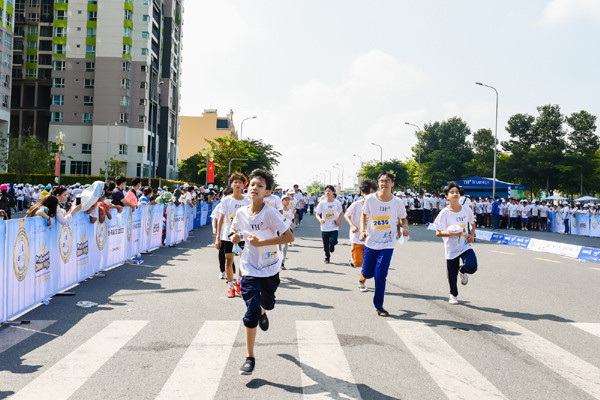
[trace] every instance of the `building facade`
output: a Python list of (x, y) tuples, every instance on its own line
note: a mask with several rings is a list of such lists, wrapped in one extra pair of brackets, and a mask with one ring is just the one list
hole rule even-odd
[(233, 110), (225, 117), (219, 117), (216, 109), (205, 109), (202, 116), (196, 117), (182, 116), (180, 120), (181, 127), (180, 132), (180, 140), (179, 161), (184, 160), (196, 154), (206, 147), (207, 143), (205, 139), (211, 140), (220, 137), (227, 137), (239, 139), (233, 122)]
[[(21, 64), (15, 63), (13, 73), (19, 72), (19, 79), (14, 78), (11, 133), (15, 135), (33, 132), (43, 140), (55, 141), (61, 131), (64, 136), (64, 148), (61, 163), (61, 174), (99, 174), (111, 157), (123, 164), (122, 173), (131, 176), (177, 178), (177, 166), (179, 95), (179, 82), (181, 55), (182, 0), (115, 0), (107, 1), (85, 0), (15, 0), (15, 7), (24, 18), (17, 18), (15, 30), (22, 34), (18, 38), (23, 44)], [(39, 19), (31, 16), (36, 13), (40, 13)], [(177, 23), (171, 21), (177, 16)]]
[(12, 79), (13, 37), (14, 17), (14, 8), (12, 0), (6, 0), (0, 7), (0, 99), (0, 135), (4, 136), (9, 132), (10, 126), (10, 102)]

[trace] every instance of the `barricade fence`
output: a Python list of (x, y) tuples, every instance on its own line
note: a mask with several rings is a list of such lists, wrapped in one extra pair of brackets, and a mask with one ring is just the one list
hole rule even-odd
[(155, 205), (141, 205), (134, 211), (126, 206), (120, 214), (113, 210), (111, 219), (106, 219), (104, 223), (91, 223), (88, 213), (77, 212), (69, 225), (61, 225), (54, 219), (52, 229), (48, 228), (47, 221), (39, 217), (0, 221), (0, 248), (0, 260), (2, 264), (0, 271), (0, 322), (7, 321), (63, 290), (76, 284), (103, 270), (122, 264), (139, 253), (160, 247), (163, 242), (163, 228), (165, 232), (165, 245), (172, 245), (186, 240), (191, 230), (211, 222), (210, 217), (214, 205), (202, 202), (195, 206)]
[[(594, 237), (600, 237), (600, 215), (592, 214), (578, 214), (574, 215), (571, 215), (568, 221), (569, 223), (569, 234)], [(562, 213), (558, 213), (550, 212), (547, 225), (549, 231), (562, 233), (565, 232), (565, 222)]]

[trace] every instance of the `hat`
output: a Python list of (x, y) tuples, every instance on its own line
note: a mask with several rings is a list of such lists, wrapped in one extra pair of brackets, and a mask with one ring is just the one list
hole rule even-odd
[(284, 193), (281, 198), (282, 200), (286, 198), (290, 199), (290, 194), (288, 193)]
[(47, 190), (51, 190), (52, 188), (53, 187), (49, 184), (44, 188)]
[(0, 191), (4, 191), (9, 189), (8, 188), (6, 184), (2, 184), (1, 186), (0, 184)]
[(287, 194), (294, 195), (295, 193), (296, 192), (292, 189), (291, 189), (289, 190), (288, 190)]

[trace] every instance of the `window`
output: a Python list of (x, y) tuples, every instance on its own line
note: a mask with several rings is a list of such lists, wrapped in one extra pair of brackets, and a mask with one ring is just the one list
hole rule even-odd
[[(39, 62), (37, 62), (41, 65), (48, 65), (48, 66), (52, 64), (52, 55), (50, 54), (40, 54), (39, 57)], [(50, 71), (49, 69), (48, 71)]]
[(145, 82), (140, 82), (140, 88), (145, 88), (147, 87), (147, 83)]
[(66, 20), (67, 18), (67, 11), (65, 10), (55, 10), (55, 19), (58, 20)]
[(2, 77), (2, 86), (7, 87), (9, 87), (10, 83), (10, 76), (6, 74), (3, 74)]
[(147, 39), (149, 37), (149, 33), (147, 32), (142, 32), (142, 38)]
[(124, 27), (124, 37), (128, 37), (131, 38), (132, 36), (132, 29), (129, 27)]
[(37, 70), (35, 69), (26, 69), (26, 77), (35, 78), (37, 77)]
[(122, 65), (122, 70), (123, 72), (127, 72), (130, 71), (131, 65), (131, 63), (129, 62), (123, 62)]
[(137, 146), (137, 152), (139, 153), (143, 153), (144, 151), (144, 146)]
[(39, 7), (39, 0), (29, 0), (29, 7)]
[(4, 55), (4, 65), (7, 67), (11, 67), (11, 55), (10, 55), (6, 53)]
[(64, 95), (53, 95), (52, 98), (52, 104), (55, 105), (64, 105)]
[(2, 107), (7, 108), (9, 103), (9, 96), (6, 94), (2, 94), (1, 97)]
[(141, 51), (141, 55), (147, 55), (148, 53), (148, 49), (144, 48), (142, 48)]
[(42, 51), (52, 51), (53, 47), (52, 47), (53, 45), (52, 40), (40, 40), (39, 45), (39, 50)]
[(38, 42), (36, 41), (27, 41), (27, 49), (37, 49), (38, 45)]
[(125, 144), (119, 144), (119, 155), (127, 155), (127, 145)]
[(65, 71), (65, 61), (54, 61), (53, 64), (53, 70), (56, 71)]
[(62, 122), (63, 120), (63, 113), (61, 112), (52, 112), (51, 115), (51, 121), (54, 122)]
[(124, 79), (121, 79), (121, 88), (124, 89), (129, 89), (130, 87), (130, 80), (126, 78), (122, 78)]
[(39, 22), (39, 13), (29, 13), (28, 16), (29, 21), (32, 22)]
[(71, 161), (70, 173), (73, 175), (90, 175), (91, 173), (91, 162), (89, 161), (73, 161), (75, 160)]
[(131, 10), (125, 10), (125, 14), (124, 16), (125, 20), (132, 20), (132, 16), (133, 14)]
[(55, 44), (54, 47), (54, 54), (66, 54), (66, 46), (62, 44)]
[(40, 26), (40, 36), (45, 37), (52, 37), (53, 35), (53, 27), (49, 26)]
[(83, 105), (86, 106), (93, 106), (94, 99), (93, 96), (84, 96)]
[(28, 26), (27, 32), (28, 36), (37, 36), (38, 34), (38, 26)]
[(88, 21), (97, 21), (97, 12), (95, 11), (88, 11)]
[(84, 124), (91, 124), (93, 120), (93, 114), (91, 113), (83, 113), (83, 115), (82, 120)]
[(95, 63), (93, 62), (86, 62), (85, 72), (91, 72), (95, 71)]
[(53, 78), (52, 83), (52, 87), (55, 88), (64, 88), (64, 78)]
[(66, 35), (66, 27), (54, 27), (54, 36), (59, 37), (65, 37)]
[(88, 0), (88, 4), (97, 4), (97, 0)]
[(141, 122), (145, 122), (146, 120), (146, 119), (145, 115), (139, 115), (138, 117), (138, 121)]
[(145, 98), (141, 98), (140, 100), (139, 98), (139, 105), (144, 105), (145, 107), (146, 103), (146, 99)]
[(95, 83), (94, 79), (85, 79), (84, 86), (86, 88), (94, 88), (94, 83)]
[(82, 145), (82, 153), (85, 154), (91, 154), (91, 150), (92, 146), (93, 145), (84, 143)]
[(36, 55), (27, 55), (26, 62), (29, 63), (37, 63), (38, 59), (38, 56)]
[(148, 66), (146, 65), (141, 65), (141, 70), (142, 72), (146, 72), (148, 68)]
[(96, 38), (96, 28), (87, 28), (87, 37), (90, 38)]
[(143, 15), (143, 18), (142, 19), (144, 22), (149, 21), (149, 15)]
[(128, 44), (123, 44), (123, 55), (130, 55), (131, 53), (131, 46)]
[(141, 173), (143, 172), (142, 169), (141, 163), (136, 163), (136, 176), (140, 176), (144, 175)]
[(120, 113), (120, 123), (124, 124), (128, 123), (128, 114), (126, 113)]
[(96, 45), (86, 45), (86, 55), (95, 55), (96, 53)]
[(11, 36), (8, 34), (6, 34), (5, 39), (5, 45), (10, 48), (12, 45), (12, 36)]
[(120, 106), (129, 106), (129, 97), (127, 96), (121, 96)]

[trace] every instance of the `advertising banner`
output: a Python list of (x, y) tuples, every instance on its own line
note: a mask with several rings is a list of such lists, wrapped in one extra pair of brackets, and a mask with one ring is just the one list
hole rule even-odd
[[(91, 237), (89, 239), (89, 256), (91, 260), (93, 260), (92, 266), (94, 274), (108, 268), (108, 229), (110, 220), (107, 218), (103, 223), (97, 222), (92, 227)], [(113, 214), (113, 220), (115, 217), (114, 212)]]
[(210, 221), (209, 216), (209, 205), (205, 202), (203, 202), (202, 207), (201, 214), (201, 218), (200, 225), (203, 226), (210, 222), (207, 221)]
[(146, 251), (152, 248), (151, 242), (152, 238), (153, 220), (152, 209), (150, 205), (141, 205), (138, 209), (140, 216), (141, 221), (140, 234), (140, 247), (141, 251)]
[(176, 214), (175, 205), (169, 204), (166, 208), (166, 230), (165, 243), (167, 246), (176, 243), (176, 232), (175, 225), (176, 217), (175, 212)]
[(185, 240), (186, 222), (185, 216), (186, 206), (175, 206), (175, 243), (181, 242)]
[(108, 221), (107, 231), (108, 230), (107, 244), (108, 250), (108, 255), (106, 268), (112, 267), (121, 263), (125, 260), (126, 236), (126, 226), (129, 208), (124, 208), (121, 213), (113, 213), (112, 219)]
[[(76, 229), (87, 216), (89, 224), (89, 216), (82, 212), (74, 214), (70, 224), (62, 225), (55, 221), (45, 246), (50, 249), (51, 256), (52, 274), (58, 274), (58, 283), (53, 289), (62, 290), (72, 285), (73, 283), (78, 282), (77, 273), (76, 250), (74, 250), (74, 240), (77, 236)], [(36, 275), (36, 283), (43, 278)], [(51, 287), (48, 294), (54, 294)], [(38, 269), (36, 265), (36, 274), (38, 273)], [(38, 297), (37, 300), (42, 300)]]
[(128, 245), (128, 250), (125, 258), (131, 258), (135, 256), (142, 251), (141, 241), (142, 233), (142, 213), (139, 207), (134, 211), (130, 211), (129, 213), (126, 232)]
[(5, 288), (4, 284), (5, 282), (7, 269), (6, 266), (7, 264), (5, 256), (6, 242), (6, 222), (0, 222), (0, 280), (0, 322), (5, 321), (5, 295), (4, 297)]
[(201, 220), (202, 204), (205, 202), (200, 202), (196, 205), (194, 213), (194, 220), (193, 225), (194, 229), (195, 229), (201, 226)]
[(600, 263), (600, 249), (582, 247), (579, 254), (577, 258), (582, 260), (596, 262), (596, 263)]
[(600, 237), (600, 216), (595, 214), (594, 214), (590, 216), (590, 225), (589, 223), (590, 235), (592, 237)]
[(81, 281), (91, 276), (96, 272), (94, 266), (96, 262), (96, 258), (90, 258), (90, 247), (95, 240), (95, 226), (97, 223), (91, 224), (89, 221), (89, 216), (84, 213), (78, 213), (74, 215), (71, 225), (74, 233), (73, 236), (73, 251), (75, 254), (77, 274), (77, 281)]
[(569, 220), (570, 226), (570, 233), (573, 235), (580, 235), (579, 230), (578, 215), (571, 215)]
[(157, 248), (161, 246), (163, 242), (163, 231), (166, 227), (164, 220), (165, 210), (165, 206), (161, 204), (151, 205), (152, 219), (152, 227), (150, 249)]

